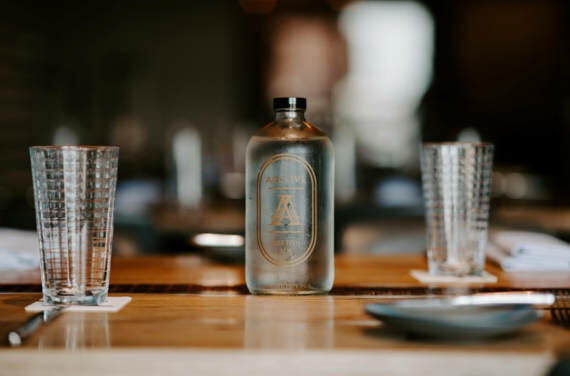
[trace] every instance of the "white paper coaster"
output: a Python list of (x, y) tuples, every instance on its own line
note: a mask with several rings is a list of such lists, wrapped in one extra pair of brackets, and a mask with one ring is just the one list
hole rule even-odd
[[(117, 312), (123, 308), (127, 304), (131, 301), (132, 297), (108, 297), (106, 301), (102, 304), (97, 306), (79, 305), (71, 305), (63, 310), (66, 312)], [(39, 300), (25, 307), (25, 311), (30, 312), (38, 312), (46, 310), (55, 306), (46, 303), (42, 300)]]
[(485, 270), (481, 276), (466, 276), (462, 277), (450, 276), (439, 276), (430, 274), (429, 271), (423, 270), (411, 270), (410, 275), (420, 282), (425, 283), (438, 283), (461, 284), (491, 283), (497, 283), (498, 278)]

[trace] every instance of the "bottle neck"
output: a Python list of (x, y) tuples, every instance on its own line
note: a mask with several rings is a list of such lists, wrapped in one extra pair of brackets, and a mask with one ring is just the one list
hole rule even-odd
[(301, 122), (305, 120), (305, 111), (300, 109), (299, 110), (287, 109), (280, 109), (275, 111), (275, 119), (276, 121), (283, 120), (290, 120), (297, 121)]

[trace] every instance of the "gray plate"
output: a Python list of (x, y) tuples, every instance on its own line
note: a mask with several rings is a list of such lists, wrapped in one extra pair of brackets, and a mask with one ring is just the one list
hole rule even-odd
[(388, 304), (369, 304), (365, 307), (367, 313), (380, 320), (388, 327), (413, 334), (436, 338), (469, 339), (478, 339), (499, 336), (515, 332), (542, 316), (541, 312), (533, 309), (531, 305), (510, 305), (482, 306), (467, 305), (463, 306), (441, 305), (424, 307), (420, 305), (408, 304), (400, 302)]

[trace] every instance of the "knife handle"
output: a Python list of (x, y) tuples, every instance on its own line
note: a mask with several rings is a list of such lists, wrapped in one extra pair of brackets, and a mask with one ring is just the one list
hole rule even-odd
[(21, 325), (15, 329), (10, 331), (7, 336), (7, 340), (10, 346), (16, 347), (21, 345), (25, 339), (35, 332), (41, 326), (52, 321), (60, 315), (65, 307), (63, 306), (59, 306), (38, 313), (32, 316)]

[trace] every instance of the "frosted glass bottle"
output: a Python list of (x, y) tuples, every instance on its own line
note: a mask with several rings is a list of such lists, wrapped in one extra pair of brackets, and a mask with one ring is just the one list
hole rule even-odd
[(329, 292), (334, 281), (333, 219), (334, 191), (334, 152), (332, 144), (324, 132), (305, 120), (306, 100), (302, 98), (274, 98), (275, 119), (258, 131), (248, 143), (246, 161), (246, 280), (249, 291), (255, 294), (317, 294)]

